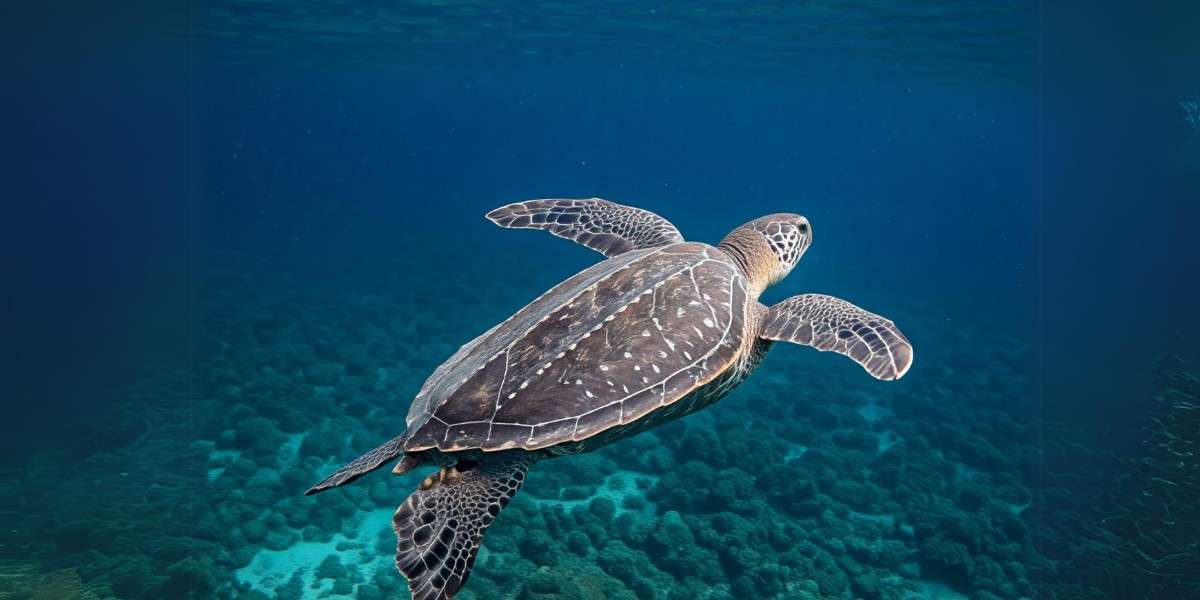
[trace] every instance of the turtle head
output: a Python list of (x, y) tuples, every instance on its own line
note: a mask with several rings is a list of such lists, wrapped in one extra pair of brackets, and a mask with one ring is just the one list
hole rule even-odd
[(719, 243), (719, 248), (726, 252), (741, 266), (756, 294), (778, 282), (789, 274), (812, 242), (812, 229), (807, 219), (801, 215), (789, 213), (780, 213), (760, 217), (733, 230)]

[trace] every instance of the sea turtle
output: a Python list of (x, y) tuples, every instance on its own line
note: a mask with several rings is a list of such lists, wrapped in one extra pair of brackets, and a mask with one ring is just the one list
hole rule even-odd
[(398, 538), (396, 566), (408, 579), (414, 600), (449, 600), (467, 580), (484, 532), (520, 488), (530, 466), (539, 460), (589, 451), (701, 409), (722, 398), (755, 368), (775, 341), (786, 341), (849, 355), (877, 379), (892, 380), (904, 375), (913, 361), (912, 346), (892, 322), (830, 295), (803, 294), (769, 307), (758, 302), (759, 294), (788, 274), (812, 242), (809, 221), (797, 214), (771, 214), (733, 229), (717, 246), (685, 241), (673, 225), (655, 213), (595, 198), (535, 200), (507, 205), (485, 215), (501, 227), (543, 229), (602, 253), (607, 259), (572, 276), (458, 350), (430, 376), (412, 402), (405, 432), (345, 466), (306, 492), (311, 494), (345, 484), (400, 457), (393, 472), (400, 475), (426, 463), (439, 466), (397, 509), (392, 522)]

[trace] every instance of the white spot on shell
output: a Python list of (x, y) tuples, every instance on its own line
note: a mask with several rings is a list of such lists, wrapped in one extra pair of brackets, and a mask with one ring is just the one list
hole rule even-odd
[(606, 365), (603, 364), (599, 367), (601, 371), (608, 371), (609, 369), (610, 368)]
[(651, 365), (655, 373), (661, 373), (661, 371), (659, 367), (655, 364), (653, 364)]
[(634, 365), (633, 369), (636, 371), (640, 371), (641, 369), (640, 365)]
[(507, 396), (508, 399), (512, 399), (515, 398), (516, 394), (515, 392), (511, 393)]
[(589, 398), (593, 398), (595, 397), (593, 393), (589, 390), (585, 390), (585, 395)]
[(643, 330), (641, 334), (642, 337), (650, 337), (651, 335), (651, 333), (647, 330)]
[(576, 379), (575, 382), (576, 385), (581, 385), (582, 383), (583, 382), (579, 379)]
[(632, 358), (633, 355), (629, 352), (624, 352), (624, 354), (623, 354), (625, 358)]
[(703, 322), (707, 327), (711, 328), (715, 327), (715, 323), (709, 318), (704, 318)]

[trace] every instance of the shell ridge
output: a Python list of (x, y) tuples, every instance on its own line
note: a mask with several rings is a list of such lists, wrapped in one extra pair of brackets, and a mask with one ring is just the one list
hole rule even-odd
[[(622, 404), (629, 399), (639, 394), (657, 387), (662, 387), (661, 399), (658, 407), (666, 407), (666, 382), (683, 372), (693, 368), (702, 363), (701, 371), (707, 371), (707, 361), (727, 340), (729, 332), (733, 323), (733, 307), (730, 301), (729, 314), (729, 319), (721, 338), (715, 343), (709, 351), (686, 366), (672, 373), (653, 384), (635, 391), (620, 399), (590, 410), (580, 415), (531, 424), (520, 424), (535, 427), (572, 420), (576, 421), (570, 439), (578, 441), (577, 436), (579, 423), (582, 418), (618, 403)], [(740, 283), (742, 276), (734, 270), (735, 275), (731, 279), (729, 293), (732, 301), (734, 283)], [(711, 381), (721, 374), (718, 373), (706, 379), (696, 378), (693, 388), (701, 386)], [(593, 436), (622, 423), (619, 422), (589, 433), (587, 437)], [(739, 286), (744, 290), (744, 286)]]
[[(519, 317), (525, 325), (521, 330), (501, 333), (507, 340), (502, 348), (484, 361), (484, 366), (491, 364), (488, 375), (482, 380), (472, 361), (468, 380), (474, 377), (488, 388), (500, 382), (490, 399), (493, 404), (488, 414), (486, 404), (475, 409), (463, 410), (463, 405), (452, 404), (461, 385), (449, 380), (458, 378), (454, 372), (431, 388), (450, 390), (433, 394), (432, 398), (445, 394), (422, 418), (437, 423), (422, 439), (414, 439), (413, 451), (436, 447), (449, 451), (471, 448), (493, 451), (524, 445), (531, 450), (592, 437), (615, 426), (629, 424), (676, 401), (726, 372), (712, 372), (713, 359), (718, 353), (735, 361), (737, 352), (743, 345), (729, 341), (737, 323), (746, 323), (749, 303), (737, 295), (746, 293), (744, 277), (734, 264), (712, 255), (709, 248), (701, 244), (689, 243), (656, 248), (615, 267), (561, 300), (546, 302), (549, 309), (537, 309), (521, 318), (523, 309), (504, 320), (505, 324)], [(580, 384), (579, 378), (588, 380), (586, 386), (576, 388), (570, 406), (584, 409), (577, 414), (523, 423), (525, 409), (508, 407), (514, 397), (519, 398), (526, 387), (544, 402), (550, 390), (542, 374), (569, 385)], [(621, 346), (640, 354), (636, 348), (647, 342), (637, 342), (638, 346), (626, 346), (635, 335), (640, 339), (649, 333), (636, 334), (636, 324), (643, 322), (651, 332), (657, 330), (659, 340), (647, 348), (644, 363), (624, 351), (624, 365), (641, 366), (643, 385), (630, 385), (638, 378), (631, 373), (628, 380), (614, 383), (599, 372), (609, 370), (603, 361), (605, 356), (619, 357)], [(577, 317), (585, 321), (568, 325), (560, 347), (553, 345), (543, 348), (538, 339), (561, 330), (561, 326), (542, 325), (552, 317), (580, 305), (585, 306)], [(616, 319), (617, 324), (634, 323), (633, 328), (609, 325), (620, 312), (637, 304), (648, 294), (649, 302), (630, 314), (632, 319)], [(586, 349), (588, 354), (560, 367), (561, 374), (549, 370), (560, 358)], [(627, 286), (624, 280), (604, 288), (605, 283), (623, 274), (631, 281), (642, 281), (648, 276), (645, 288)], [(695, 257), (680, 266), (672, 259), (653, 261), (653, 257), (660, 254)], [(648, 398), (636, 401), (637, 407), (625, 405), (630, 399), (649, 391), (658, 394), (657, 402)], [(676, 303), (683, 308), (699, 309), (698, 315), (706, 315), (702, 322), (695, 318), (696, 312), (686, 316), (672, 308)], [(587, 419), (618, 404), (620, 413)], [(593, 407), (591, 399), (600, 400), (624, 392), (623, 396)], [(525, 307), (533, 306), (564, 284), (559, 284)], [(603, 341), (597, 336), (585, 346), (584, 341), (597, 331), (604, 331)], [(696, 323), (696, 337), (690, 331), (683, 335), (690, 321)], [(588, 362), (597, 351), (599, 360), (592, 370)], [(660, 322), (658, 313), (665, 310), (673, 315)], [(493, 364), (500, 354), (505, 354), (505, 365)], [(565, 406), (546, 415), (562, 414), (570, 410)], [(675, 386), (668, 384), (682, 375), (688, 375)], [(705, 352), (690, 353), (685, 349), (702, 350), (701, 346), (709, 346)], [(642, 269), (635, 277), (629, 274), (634, 267)], [(497, 346), (483, 339), (482, 348)], [(653, 382), (646, 381), (645, 375), (658, 375)], [(504, 418), (503, 407), (516, 418)], [(708, 289), (710, 296), (700, 284), (701, 274)], [(597, 296), (587, 301), (583, 300), (590, 292)], [(442, 409), (447, 406), (460, 406), (448, 412)], [(715, 336), (703, 335), (711, 327)], [(524, 340), (517, 356), (511, 355)], [(560, 352), (551, 359), (551, 353), (560, 348)], [(722, 359), (717, 366), (725, 365), (729, 361)], [(671, 286), (664, 286), (672, 280), (678, 282)], [(704, 268), (710, 262), (717, 268)], [(684, 270), (689, 280), (683, 283)], [(469, 418), (460, 422), (455, 416)], [(597, 306), (604, 310), (592, 313)], [(480, 416), (472, 419), (471, 411)], [(536, 331), (535, 339), (529, 337)]]
[[(679, 374), (707, 361), (721, 346), (727, 337), (733, 323), (733, 309), (731, 305), (729, 313), (729, 320), (718, 343), (714, 343), (712, 348), (702, 356), (651, 385), (645, 387), (635, 391), (618, 400), (613, 401), (572, 417), (566, 417), (543, 422), (522, 425), (541, 426), (566, 421), (573, 419), (577, 421), (583, 417), (625, 401), (643, 392), (663, 385), (665, 397), (665, 383)], [(730, 290), (732, 296), (732, 284)]]
[(504, 388), (504, 384), (507, 378), (510, 360), (510, 356), (508, 350), (504, 350), (505, 360), (505, 367), (501, 382), (497, 389), (492, 417), (488, 420), (489, 424), (488, 433), (485, 439), (490, 440), (493, 432), (495, 416), (498, 412), (500, 408), (500, 398)]
[[(575, 294), (559, 303), (540, 320), (532, 324), (515, 337), (500, 351), (487, 360), (482, 362), (475, 372), (481, 371), (502, 353), (506, 353), (519, 341), (527, 335), (550, 315), (557, 314), (565, 308), (573, 304), (579, 297), (620, 273), (626, 270), (639, 261), (653, 256), (660, 253), (671, 246), (664, 246), (653, 250), (640, 256), (632, 256), (630, 260), (619, 268), (608, 273), (581, 289)], [(470, 345), (473, 352), (475, 344), (514, 319), (522, 310), (518, 310), (504, 320), (474, 340), (463, 346), (460, 351)], [(440, 366), (428, 379), (414, 399), (426, 396), (432, 386), (431, 381), (442, 371)], [(454, 394), (448, 394), (435, 405), (427, 407), (427, 416), (432, 417), (439, 411)], [(562, 282), (538, 296), (525, 307), (532, 306), (560, 287)], [(456, 358), (460, 360), (467, 360), (470, 350), (461, 357), (457, 355), (451, 357), (443, 366), (451, 364)], [(409, 422), (410, 429), (419, 428), (414, 422)], [(446, 424), (448, 428), (453, 425), (438, 418), (441, 423)], [(462, 383), (470, 379), (469, 375)]]

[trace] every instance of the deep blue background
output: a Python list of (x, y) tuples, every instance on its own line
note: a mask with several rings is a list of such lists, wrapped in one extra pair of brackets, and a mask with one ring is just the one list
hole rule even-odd
[[(236, 62), (228, 60), (228, 43), (186, 34), (204, 6), (69, 5), (18, 14), (6, 7), (4, 126), (3, 310), (4, 458), (19, 461), (28, 449), (63, 443), (72, 420), (101, 416), (123, 382), (192, 357), (205, 301), (196, 273), (228, 247), (292, 262), (308, 256), (428, 256), (470, 236), (490, 236), (479, 216), (496, 205), (534, 197), (599, 195), (666, 214), (689, 238), (715, 241), (733, 226), (768, 211), (802, 211), (813, 221), (816, 243), (795, 276), (768, 301), (802, 289), (846, 294), (900, 314), (958, 322), (981, 318), (1028, 342), (1036, 358), (1028, 365), (1046, 414), (1125, 436), (1149, 389), (1148, 366), (1162, 353), (1191, 346), (1198, 266), (1192, 233), (1200, 213), (1200, 159), (1181, 157), (1190, 132), (1175, 102), (1200, 95), (1195, 11), (1185, 3), (1127, 7), (1049, 3), (1028, 5), (1029, 44), (1015, 78), (967, 77), (952, 82), (877, 63), (809, 71), (792, 64), (717, 76), (695, 64), (592, 59), (585, 64), (563, 60), (473, 56), (469, 47), (451, 48), (439, 68), (312, 59), (301, 51)], [(586, 263), (573, 249), (549, 256), (523, 239), (504, 238), (515, 260), (543, 260), (555, 274)]]

